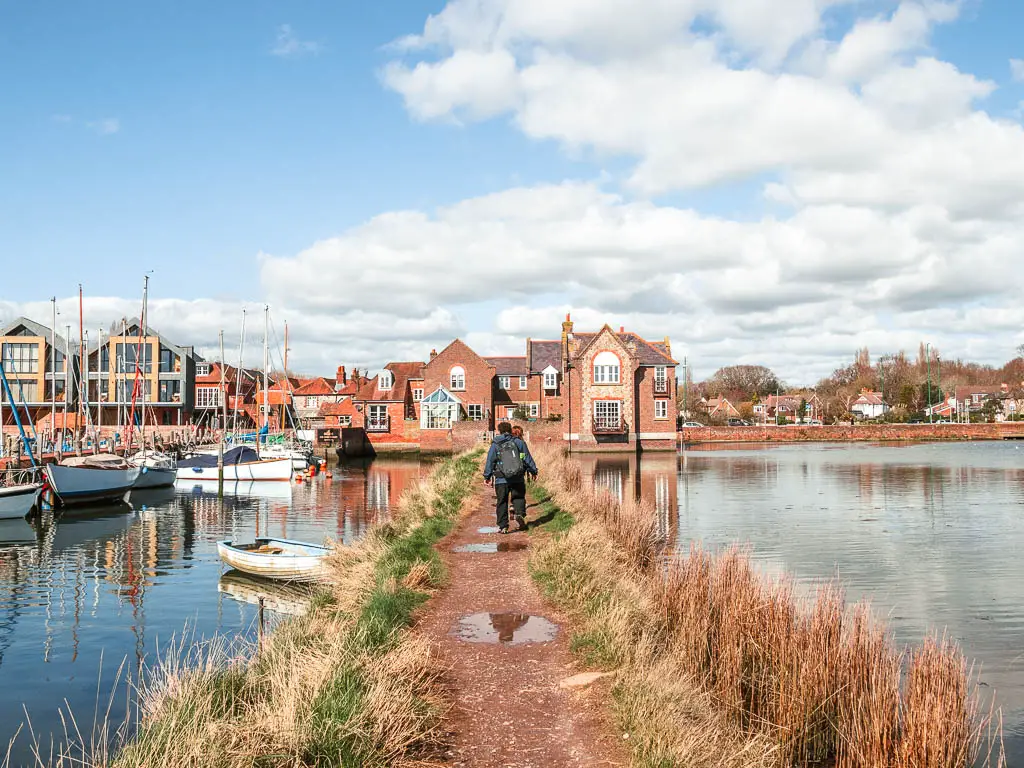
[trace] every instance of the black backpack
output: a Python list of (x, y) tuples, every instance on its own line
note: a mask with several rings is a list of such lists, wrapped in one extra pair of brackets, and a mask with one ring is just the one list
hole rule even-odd
[(502, 475), (506, 479), (515, 479), (523, 475), (525, 467), (520, 455), (519, 449), (514, 438), (500, 442), (498, 446), (497, 457), (498, 468)]

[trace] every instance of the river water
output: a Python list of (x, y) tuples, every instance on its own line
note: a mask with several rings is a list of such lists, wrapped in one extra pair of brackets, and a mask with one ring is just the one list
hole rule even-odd
[(809, 588), (838, 577), (850, 600), (869, 599), (877, 614), (886, 618), (900, 644), (916, 644), (931, 631), (946, 631), (961, 644), (966, 655), (981, 664), (982, 697), (994, 696), (1003, 713), (1008, 765), (1024, 765), (1024, 444), (1009, 441), (931, 444), (820, 444), (712, 446), (688, 448), (682, 455), (645, 453), (639, 463), (635, 455), (581, 456), (593, 481), (620, 496), (635, 494), (653, 501), (669, 551), (685, 555), (694, 539), (715, 550), (733, 543), (749, 544), (754, 561), (769, 574), (787, 573)]
[[(62, 733), (59, 711), (64, 700), (87, 733), (98, 701), (102, 710), (114, 699), (113, 716), (124, 715), (127, 672), (116, 681), (119, 665), (134, 672), (142, 662), (151, 663), (177, 639), (202, 640), (216, 635), (252, 640), (256, 633), (255, 615), (260, 586), (235, 573), (225, 573), (216, 553), (216, 542), (223, 539), (250, 540), (258, 534), (320, 542), (328, 538), (349, 542), (356, 540), (375, 522), (386, 517), (403, 491), (429, 468), (415, 459), (381, 459), (365, 463), (348, 463), (335, 469), (333, 480), (323, 476), (303, 484), (271, 483), (228, 485), (223, 503), (216, 497), (216, 488), (182, 487), (131, 494), (130, 505), (75, 511), (56, 521), (32, 526), (22, 521), (0, 521), (0, 765), (11, 739), (28, 714), (36, 734)], [(266, 603), (268, 621), (298, 609), (291, 595), (271, 592)], [(30, 743), (23, 730), (14, 743), (10, 761), (13, 766), (31, 763)]]

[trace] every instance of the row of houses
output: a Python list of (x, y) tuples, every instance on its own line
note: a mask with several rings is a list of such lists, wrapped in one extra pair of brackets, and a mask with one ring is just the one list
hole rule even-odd
[[(0, 354), (16, 400), (40, 433), (122, 423), (139, 375), (147, 403), (146, 419), (157, 425), (219, 427), (224, 423), (249, 427), (262, 423), (265, 414), (274, 429), (298, 425), (339, 440), (343, 429), (360, 430), (374, 447), (441, 449), (452, 442), (452, 431), (463, 426), (491, 432), (498, 420), (519, 418), (559, 425), (550, 433), (584, 444), (673, 445), (676, 429), (676, 366), (668, 337), (653, 342), (620, 327), (578, 332), (567, 314), (559, 337), (526, 340), (523, 356), (483, 357), (458, 338), (423, 361), (391, 361), (372, 377), (340, 365), (333, 378), (268, 375), (269, 386), (263, 387), (263, 372), (204, 360), (190, 347), (176, 344), (133, 319), (80, 345), (27, 318), (19, 318), (0, 330)], [(11, 408), (5, 409), (4, 422), (11, 424)]]

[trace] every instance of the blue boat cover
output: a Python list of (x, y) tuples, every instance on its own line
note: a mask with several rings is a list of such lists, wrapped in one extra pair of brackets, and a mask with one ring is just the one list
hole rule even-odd
[[(259, 456), (254, 449), (244, 446), (239, 446), (224, 452), (224, 466), (259, 461)], [(217, 467), (219, 458), (215, 455), (199, 455), (192, 458), (177, 461), (178, 468), (206, 468)]]

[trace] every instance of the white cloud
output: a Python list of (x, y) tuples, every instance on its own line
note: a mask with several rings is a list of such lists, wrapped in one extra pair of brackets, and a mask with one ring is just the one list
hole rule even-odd
[(85, 125), (99, 135), (112, 135), (120, 132), (120, 121), (116, 118), (104, 118), (87, 122)]
[(1024, 60), (1020, 59), (1010, 59), (1010, 64), (1011, 74), (1014, 80), (1024, 82)]
[(300, 40), (290, 24), (284, 24), (279, 27), (275, 42), (270, 51), (272, 55), (284, 58), (292, 58), (307, 55), (317, 55), (321, 50), (321, 45), (317, 42)]

